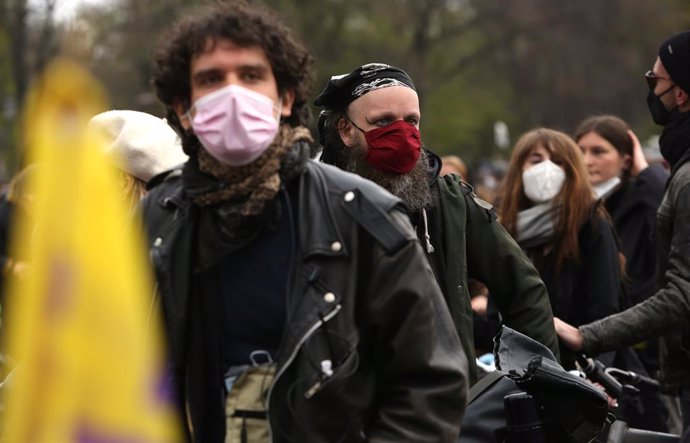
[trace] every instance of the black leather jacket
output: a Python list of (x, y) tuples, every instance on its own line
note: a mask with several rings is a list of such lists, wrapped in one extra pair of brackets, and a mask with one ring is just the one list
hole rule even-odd
[[(288, 300), (288, 321), (278, 358), (276, 378), (268, 394), (268, 415), (274, 442), (395, 441), (453, 442), (459, 430), (465, 403), (467, 386), (467, 362), (446, 306), (400, 201), (370, 182), (327, 165), (309, 162), (305, 173), (299, 177), (298, 254), (291, 273)], [(210, 441), (194, 429), (212, 414), (197, 412), (209, 406), (190, 403), (190, 391), (195, 389), (185, 372), (194, 350), (186, 349), (187, 311), (192, 265), (191, 239), (197, 207), (185, 200), (181, 179), (172, 177), (160, 184), (145, 198), (142, 207), (148, 231), (177, 389), (186, 410), (188, 430), (193, 439)], [(323, 370), (326, 360), (332, 367), (332, 372)]]

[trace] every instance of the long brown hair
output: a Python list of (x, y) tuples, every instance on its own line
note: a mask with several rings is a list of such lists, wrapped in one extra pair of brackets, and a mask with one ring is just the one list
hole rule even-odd
[(523, 134), (515, 145), (502, 187), (502, 200), (500, 210), (502, 224), (513, 237), (517, 237), (516, 225), (519, 212), (534, 205), (524, 194), (522, 179), (523, 167), (530, 153), (538, 146), (544, 147), (551, 155), (551, 161), (562, 167), (565, 173), (565, 179), (562, 190), (554, 199), (561, 207), (559, 219), (555, 222), (555, 234), (549, 246), (553, 247), (556, 253), (556, 265), (557, 269), (568, 259), (579, 260), (578, 234), (582, 226), (591, 214), (595, 200), (592, 189), (588, 182), (586, 168), (579, 148), (572, 138), (559, 131), (543, 128), (538, 128)]

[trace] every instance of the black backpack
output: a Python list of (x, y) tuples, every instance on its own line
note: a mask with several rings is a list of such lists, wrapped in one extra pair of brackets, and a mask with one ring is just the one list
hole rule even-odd
[[(497, 370), (488, 374), (471, 388), (458, 443), (479, 443), (521, 441), (537, 441), (573, 443), (588, 442), (595, 438), (605, 425), (608, 416), (607, 397), (589, 382), (563, 369), (549, 349), (523, 334), (503, 326), (494, 340), (494, 353)], [(522, 423), (515, 423), (515, 415), (503, 406), (516, 398), (515, 393), (525, 393), (520, 400), (530, 399), (535, 406), (534, 414), (529, 412), (529, 403), (520, 403)], [(514, 437), (526, 432), (540, 432), (544, 437), (538, 440), (533, 437)]]

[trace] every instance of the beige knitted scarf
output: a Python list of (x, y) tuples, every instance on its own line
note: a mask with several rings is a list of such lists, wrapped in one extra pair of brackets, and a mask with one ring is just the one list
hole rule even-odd
[(295, 143), (299, 141), (314, 142), (308, 129), (304, 127), (291, 127), (287, 125), (281, 125), (279, 132), (274, 140), (264, 153), (256, 160), (248, 165), (242, 166), (231, 166), (220, 162), (203, 149), (198, 150), (199, 170), (216, 178), (223, 185), (220, 189), (207, 192), (194, 196), (193, 202), (201, 206), (213, 205), (223, 202), (246, 199), (239, 213), (244, 216), (261, 214), (267, 201), (271, 201), (279, 191), (281, 183), (279, 172), (281, 167), (281, 160), (292, 148)]

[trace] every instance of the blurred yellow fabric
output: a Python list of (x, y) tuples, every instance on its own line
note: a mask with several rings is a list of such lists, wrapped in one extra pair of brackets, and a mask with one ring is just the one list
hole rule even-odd
[(128, 217), (114, 169), (106, 161), (97, 135), (85, 132), (88, 118), (104, 110), (104, 95), (99, 84), (81, 67), (67, 60), (57, 60), (47, 68), (44, 75), (31, 92), (26, 108), (24, 130), (27, 161), (38, 165), (28, 184), (33, 222), (16, 227), (13, 248), (31, 248), (28, 277), (11, 281), (7, 296), (6, 349), (17, 364), (3, 393), (6, 411), (3, 441), (22, 442), (97, 442), (106, 441), (167, 442), (180, 440), (172, 404), (164, 387), (162, 334), (154, 300), (153, 280), (139, 223), (125, 223)]

